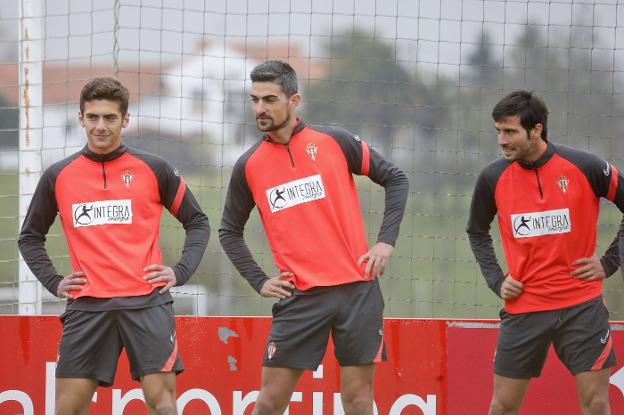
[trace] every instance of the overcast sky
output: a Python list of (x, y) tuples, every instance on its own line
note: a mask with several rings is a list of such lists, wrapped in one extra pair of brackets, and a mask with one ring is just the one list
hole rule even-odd
[[(275, 42), (297, 44), (304, 55), (314, 58), (328, 57), (323, 45), (333, 33), (345, 33), (361, 27), (396, 47), (397, 60), (430, 67), (437, 71), (454, 71), (469, 56), (484, 31), (490, 33), (495, 55), (500, 60), (505, 59), (505, 45), (510, 46), (532, 24), (529, 30), (538, 30), (552, 47), (572, 40), (576, 47), (607, 51), (619, 60), (624, 50), (624, 5), (617, 5), (617, 0), (580, 1), (576, 0), (526, 0), (522, 1), (482, 0), (219, 0), (119, 0), (120, 5), (118, 26), (119, 58), (121, 62), (125, 60), (159, 61), (178, 58), (182, 53), (194, 54), (202, 40), (216, 42)], [(115, 23), (114, 12), (115, 0), (42, 0), (45, 23), (45, 56), (48, 61), (112, 62)], [(17, 47), (18, 0), (0, 0), (0, 58), (15, 58)], [(590, 40), (582, 44), (574, 43), (582, 37)]]

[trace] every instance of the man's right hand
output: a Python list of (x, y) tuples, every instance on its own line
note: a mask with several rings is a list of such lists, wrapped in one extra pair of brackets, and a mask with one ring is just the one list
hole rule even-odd
[(283, 272), (276, 277), (268, 279), (263, 285), (259, 293), (264, 297), (274, 297), (280, 299), (287, 298), (292, 295), (292, 290), (296, 287), (291, 282), (287, 281), (283, 281), (281, 278), (294, 275), (290, 272)]
[(68, 293), (71, 291), (78, 291), (83, 289), (84, 284), (88, 283), (86, 278), (82, 278), (85, 274), (79, 271), (68, 275), (62, 279), (57, 289), (57, 297), (62, 298), (68, 298), (73, 300), (74, 296)]
[(516, 298), (522, 293), (523, 289), (523, 285), (520, 281), (516, 280), (510, 275), (508, 275), (501, 286), (500, 293), (501, 298), (505, 300), (511, 300)]

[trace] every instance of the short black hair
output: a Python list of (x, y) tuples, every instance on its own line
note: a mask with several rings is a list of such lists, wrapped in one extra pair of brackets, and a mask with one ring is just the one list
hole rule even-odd
[(269, 60), (254, 67), (250, 74), (251, 82), (272, 82), (281, 86), (286, 96), (289, 98), (298, 92), (298, 81), (296, 72), (288, 63), (278, 60)]
[(128, 110), (129, 94), (128, 89), (115, 78), (107, 77), (98, 77), (91, 80), (85, 84), (81, 91), (80, 98), (80, 111), (84, 113), (84, 103), (94, 100), (106, 100), (118, 102), (122, 115), (125, 116)]
[(496, 123), (506, 117), (519, 116), (522, 127), (529, 133), (539, 122), (542, 126), (541, 138), (547, 141), (547, 125), (548, 111), (542, 99), (533, 91), (520, 90), (516, 90), (507, 95), (496, 104), (492, 111), (492, 117)]

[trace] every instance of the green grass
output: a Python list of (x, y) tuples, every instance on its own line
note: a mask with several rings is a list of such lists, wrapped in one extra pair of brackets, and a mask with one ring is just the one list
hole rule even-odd
[[(412, 177), (411, 193), (401, 231), (390, 266), (380, 280), (386, 303), (386, 317), (425, 317), (496, 318), (501, 304), (499, 300), (487, 287), (473, 259), (464, 229), (466, 223), (471, 189), (457, 190), (450, 182), (429, 192), (419, 190), (418, 177)], [(273, 300), (261, 298), (233, 268), (221, 250), (218, 240), (218, 231), (228, 178), (214, 170), (184, 174), (186, 180), (209, 218), (212, 232), (208, 248), (200, 266), (190, 282), (203, 285), (208, 293), (209, 314), (217, 315), (269, 315)], [(17, 286), (17, 175), (0, 175), (0, 283), (0, 287)], [(383, 191), (363, 178), (356, 178), (370, 242), (374, 243), (383, 214)], [(259, 263), (269, 275), (275, 275), (273, 260), (261, 226), (258, 214), (254, 210), (246, 229), (246, 239)], [(165, 211), (161, 225), (161, 245), (165, 263), (174, 264), (179, 257), (184, 240), (184, 231), (174, 218)], [(61, 274), (70, 273), (70, 268), (64, 239), (57, 219), (50, 231), (46, 246)], [(598, 252), (602, 252), (615, 234), (621, 215), (611, 204), (604, 204), (599, 227)], [(605, 283), (605, 295), (613, 319), (624, 319), (621, 278), (619, 273)], [(500, 243), (496, 242), (499, 258), (503, 259)], [(0, 312), (14, 312), (10, 307), (7, 311), (0, 306)], [(495, 223), (492, 235), (497, 238)]]

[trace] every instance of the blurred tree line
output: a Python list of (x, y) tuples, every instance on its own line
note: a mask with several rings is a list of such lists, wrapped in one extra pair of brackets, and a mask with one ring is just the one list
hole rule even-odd
[[(624, 87), (616, 71), (612, 48), (584, 28), (571, 26), (569, 36), (558, 38), (542, 26), (527, 25), (524, 33), (503, 43), (484, 32), (453, 71), (438, 70), (435, 74), (418, 66), (418, 61), (397, 59), (397, 44), (379, 39), (364, 29), (335, 34), (324, 43), (325, 56), (329, 56), (327, 76), (321, 80), (310, 80), (303, 89), (303, 117), (309, 123), (338, 125), (358, 134), (371, 146), (405, 170), (409, 174), (411, 191), (406, 215), (390, 269), (381, 280), (386, 300), (387, 316), (410, 317), (496, 318), (500, 302), (486, 286), (474, 261), (464, 232), (473, 185), (480, 170), (499, 154), (490, 113), (494, 104), (508, 92), (518, 88), (536, 90), (544, 99), (550, 111), (548, 128), (550, 140), (586, 149), (612, 161), (616, 167), (623, 168), (624, 147), (618, 138), (623, 130), (621, 115), (624, 109), (621, 93)], [(149, 140), (129, 136), (128, 143), (159, 153), (172, 160), (182, 160), (182, 170), (210, 218), (213, 232), (207, 254), (192, 282), (205, 285), (211, 314), (269, 314), (272, 301), (260, 298), (234, 270), (220, 250), (217, 234), (230, 171), (227, 163), (221, 159), (207, 164), (203, 158), (206, 151), (213, 151), (213, 138), (192, 137), (188, 139), (154, 136), (155, 132), (149, 132)], [(374, 242), (383, 213), (383, 190), (366, 179), (357, 179), (370, 240)], [(253, 213), (247, 226), (246, 239), (254, 255), (268, 273), (273, 273), (273, 261), (257, 214)], [(164, 214), (162, 239), (163, 253), (168, 264), (177, 260), (185, 233), (173, 219)], [(605, 202), (601, 216), (597, 254), (601, 254), (615, 234), (621, 215), (613, 206)], [(17, 110), (0, 101), (0, 144), (17, 146)], [(606, 281), (606, 297), (615, 319), (624, 319), (621, 280), (617, 277)], [(241, 152), (260, 136), (252, 121), (239, 127)], [(491, 232), (497, 240), (496, 224)]]
[[(544, 99), (550, 111), (548, 128), (551, 141), (583, 148), (622, 166), (622, 148), (617, 139), (622, 132), (623, 103), (617, 92), (623, 90), (616, 75), (613, 51), (584, 28), (571, 27), (569, 37), (558, 38), (542, 26), (528, 25), (520, 38), (504, 44), (494, 41), (486, 31), (459, 67), (458, 76), (412, 71), (396, 59), (396, 46), (374, 38), (373, 34), (360, 30), (334, 35), (325, 45), (332, 59), (327, 79), (311, 82), (303, 97), (307, 122), (341, 125), (359, 135), (409, 173), (412, 195), (397, 249), (399, 253), (384, 285), (390, 316), (413, 316), (496, 317), (497, 300), (485, 285), (472, 257), (464, 230), (473, 185), (480, 170), (499, 154), (490, 112), (495, 103), (507, 93), (515, 89), (535, 90)], [(604, 206), (600, 224), (597, 255), (601, 255), (615, 235), (621, 215), (614, 206)], [(606, 283), (606, 298), (617, 315), (624, 316), (624, 303), (621, 299), (620, 277)], [(362, 201), (367, 214), (371, 239), (375, 238), (383, 206), (378, 203), (369, 204), (369, 197)], [(499, 250), (499, 258), (504, 264), (504, 257)], [(492, 236), (497, 237), (495, 223)]]

